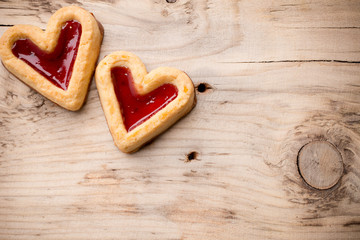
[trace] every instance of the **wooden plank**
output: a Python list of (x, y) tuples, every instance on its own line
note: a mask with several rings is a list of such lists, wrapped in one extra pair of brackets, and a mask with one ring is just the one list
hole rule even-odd
[[(220, 0), (202, 1), (179, 1), (170, 5), (165, 0), (157, 1), (144, 0), (140, 2), (118, 1), (111, 3), (90, 2), (76, 3), (94, 13), (107, 30), (102, 48), (102, 56), (120, 48), (136, 52), (148, 63), (168, 63), (172, 61), (186, 61), (193, 58), (197, 61), (208, 57), (213, 60), (226, 62), (300, 60), (330, 60), (359, 61), (360, 45), (359, 40), (360, 30), (360, 7), (357, 0), (341, 1), (329, 0), (311, 1), (307, 0), (297, 1), (226, 1)], [(48, 18), (59, 8), (70, 4), (64, 1), (59, 1), (55, 4), (45, 1), (15, 1), (1, 3), (0, 8), (7, 8), (2, 14), (2, 21), (4, 25), (22, 24), (26, 23), (35, 25), (45, 28)]]
[[(0, 66), (0, 239), (359, 239), (360, 229), (360, 118), (359, 114), (360, 104), (360, 42), (360, 5), (358, 1), (215, 1), (180, 1), (170, 4), (165, 1), (128, 1), (107, 2), (87, 1), (76, 3), (93, 12), (106, 29), (100, 57), (116, 50), (131, 50), (143, 59), (149, 70), (164, 65), (176, 67), (186, 71), (196, 84), (206, 83), (213, 88), (197, 95), (198, 104), (191, 113), (139, 152), (129, 155), (117, 150), (108, 131), (94, 82), (92, 82), (86, 105), (78, 112), (69, 112), (55, 105), (30, 89)], [(344, 166), (343, 175), (335, 186), (326, 190), (317, 190), (306, 184), (298, 172), (297, 157), (302, 146), (314, 140), (324, 140), (333, 144), (341, 155)], [(0, 3), (0, 34), (5, 31), (7, 25), (27, 23), (45, 28), (48, 18), (56, 9), (69, 4), (65, 2), (12, 1)], [(195, 159), (187, 160), (187, 154), (197, 152)]]

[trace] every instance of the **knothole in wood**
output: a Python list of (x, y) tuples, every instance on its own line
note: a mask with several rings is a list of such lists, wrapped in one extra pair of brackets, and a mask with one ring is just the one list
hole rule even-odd
[(206, 83), (201, 83), (196, 86), (196, 90), (200, 93), (204, 93), (208, 91), (213, 89), (211, 85)]
[(193, 160), (197, 160), (199, 153), (195, 151), (191, 151), (193, 152), (188, 153), (186, 156), (185, 162), (191, 162)]

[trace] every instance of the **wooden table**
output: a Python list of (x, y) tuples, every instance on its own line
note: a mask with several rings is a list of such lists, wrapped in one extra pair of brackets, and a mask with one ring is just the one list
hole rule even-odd
[(0, 35), (13, 24), (31, 24), (44, 28), (50, 16), (58, 9), (73, 3), (91, 11), (105, 28), (105, 37), (102, 45), (100, 59), (116, 50), (132, 51), (141, 58), (149, 70), (165, 65), (185, 70), (198, 87), (196, 108), (187, 116), (147, 146), (134, 154), (122, 154), (114, 145), (105, 120), (94, 81), (92, 81), (87, 101), (79, 112), (69, 112), (57, 106), (29, 88), (0, 66), (0, 239), (302, 239), (360, 239), (360, 1), (356, 0), (238, 0), (167, 0), (69, 1), (0, 1)]

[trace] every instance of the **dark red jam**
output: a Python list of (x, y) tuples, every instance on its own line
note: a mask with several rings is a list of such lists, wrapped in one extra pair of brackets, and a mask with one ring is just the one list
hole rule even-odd
[(53, 52), (49, 53), (38, 48), (33, 42), (28, 39), (20, 39), (15, 42), (12, 48), (12, 51), (15, 56), (25, 62), (46, 78), (55, 85), (63, 90), (67, 90), (72, 73), (74, 64), (77, 54), (81, 36), (82, 30), (81, 24), (77, 21), (73, 20), (71, 21), (67, 21), (63, 26), (58, 41), (58, 43)]
[(143, 95), (138, 94), (135, 88), (133, 80), (132, 75), (129, 69), (125, 67), (116, 67), (111, 69), (112, 79), (116, 96), (121, 108), (122, 115), (125, 127), (128, 132), (143, 123), (167, 105), (177, 97), (178, 93), (178, 89), (172, 84), (164, 84), (151, 92), (147, 94)]

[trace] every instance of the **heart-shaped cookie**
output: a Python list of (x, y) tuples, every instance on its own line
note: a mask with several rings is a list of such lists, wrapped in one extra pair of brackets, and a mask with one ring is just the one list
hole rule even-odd
[(194, 85), (188, 75), (177, 69), (166, 67), (161, 67), (147, 73), (145, 66), (138, 57), (129, 52), (119, 51), (106, 56), (97, 66), (95, 76), (96, 83), (102, 105), (108, 125), (116, 146), (123, 152), (134, 152), (144, 144), (165, 130), (190, 111), (193, 107), (195, 103)]
[(90, 80), (94, 71), (96, 62), (98, 57), (103, 34), (102, 28), (92, 14), (79, 7), (73, 6), (69, 6), (60, 9), (52, 15), (45, 31), (37, 27), (29, 25), (17, 25), (10, 28), (6, 31), (0, 39), (0, 55), (3, 63), (6, 68), (17, 77), (29, 86), (52, 101), (69, 110), (77, 110), (82, 106), (86, 96)]

